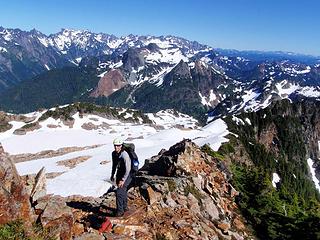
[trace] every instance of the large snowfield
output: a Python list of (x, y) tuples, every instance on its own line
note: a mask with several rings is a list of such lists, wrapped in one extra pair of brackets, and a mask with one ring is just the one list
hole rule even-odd
[[(229, 133), (225, 122), (220, 119), (214, 121), (202, 128), (196, 127), (195, 120), (187, 116), (176, 118), (171, 114), (163, 112), (162, 114), (156, 116), (153, 120), (165, 128), (161, 130), (153, 126), (142, 124), (124, 123), (117, 120), (111, 120), (92, 115), (87, 116), (80, 118), (78, 114), (73, 115), (75, 122), (72, 129), (66, 126), (60, 121), (50, 118), (42, 122), (40, 129), (29, 132), (25, 135), (14, 135), (12, 131), (24, 125), (24, 123), (18, 122), (10, 122), (14, 127), (6, 132), (0, 134), (0, 141), (5, 151), (12, 155), (18, 154), (35, 153), (47, 150), (55, 150), (65, 147), (81, 147), (99, 145), (98, 147), (77, 151), (54, 157), (38, 159), (15, 164), (20, 175), (31, 174), (35, 174), (44, 166), (47, 173), (62, 172), (64, 173), (52, 179), (47, 179), (47, 193), (64, 196), (77, 195), (98, 197), (102, 195), (108, 190), (111, 185), (109, 181), (112, 167), (111, 154), (113, 150), (112, 142), (114, 138), (119, 137), (128, 142), (132, 142), (135, 144), (141, 167), (146, 159), (158, 154), (161, 149), (166, 149), (178, 142), (184, 139), (190, 139), (200, 146), (208, 143), (214, 150), (218, 150), (221, 144), (229, 140), (224, 137)], [(69, 168), (65, 166), (57, 165), (58, 161), (75, 158), (81, 156), (90, 156), (88, 160), (78, 164), (73, 168)], [(106, 123), (108, 127), (100, 127), (94, 130), (86, 130), (81, 127), (83, 123), (90, 123), (98, 126), (102, 123)], [(58, 128), (49, 128), (47, 124), (53, 124), (59, 126)], [(175, 127), (177, 123), (185, 127)], [(40, 113), (30, 113), (35, 115)]]

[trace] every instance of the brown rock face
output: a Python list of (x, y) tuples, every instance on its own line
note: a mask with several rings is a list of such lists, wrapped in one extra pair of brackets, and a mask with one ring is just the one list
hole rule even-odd
[(112, 70), (103, 76), (100, 80), (97, 87), (96, 88), (92, 93), (90, 96), (93, 97), (105, 96), (106, 97), (110, 95), (117, 90), (120, 89), (126, 85), (126, 82), (121, 72), (120, 71), (115, 69), (116, 70)]
[(276, 127), (274, 123), (272, 124), (271, 124), (265, 129), (261, 132), (259, 137), (257, 140), (267, 148), (267, 150), (272, 151), (274, 151), (276, 154), (278, 151), (276, 143), (280, 141), (277, 138), (278, 132)]
[(65, 204), (65, 199), (59, 196), (54, 196), (51, 198), (49, 198), (46, 206), (40, 218), (42, 224), (44, 228), (49, 229), (49, 232), (58, 239), (64, 240), (68, 240), (72, 238), (72, 229), (74, 224), (74, 220), (72, 212), (70, 208)]
[(30, 197), (23, 182), (16, 169), (13, 163), (3, 151), (1, 151), (2, 147), (0, 143), (0, 224), (3, 224), (20, 219), (28, 225), (33, 222), (33, 214), (31, 209), (30, 200), (29, 202)]

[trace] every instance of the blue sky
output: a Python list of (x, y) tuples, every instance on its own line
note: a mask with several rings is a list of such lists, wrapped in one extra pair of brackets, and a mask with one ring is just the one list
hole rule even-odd
[(254, 50), (289, 51), (320, 56), (319, 40), (320, 36), (320, 1), (314, 0), (264, 0), (149, 0), (76, 0), (60, 0), (44, 1), (32, 0), (20, 1), (16, 0), (4, 1), (0, 0), (1, 5), (0, 14), (0, 26), (8, 28), (18, 28), (29, 31), (34, 28), (48, 35), (59, 31), (63, 28), (89, 30), (95, 32), (101, 32), (113, 34), (119, 37), (130, 34), (145, 35), (173, 35), (196, 41), (214, 47), (244, 50)]

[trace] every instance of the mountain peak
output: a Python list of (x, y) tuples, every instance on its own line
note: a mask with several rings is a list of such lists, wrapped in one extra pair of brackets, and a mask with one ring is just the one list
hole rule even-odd
[(187, 63), (185, 62), (181, 59), (180, 61), (172, 71), (173, 73), (182, 77), (188, 77), (192, 76), (190, 74), (190, 69)]
[(71, 36), (69, 37), (74, 36), (72, 37), (79, 35), (79, 34), (90, 33), (89, 31), (85, 30), (80, 30), (68, 29), (62, 28), (60, 32), (59, 31), (58, 35), (59, 33), (65, 36)]
[(180, 83), (183, 78), (183, 80), (187, 80), (191, 79), (191, 76), (190, 69), (187, 63), (182, 60), (180, 60), (180, 61), (164, 78), (164, 85), (167, 86), (171, 86)]
[(122, 60), (124, 69), (129, 71), (130, 73), (132, 70), (133, 69), (137, 69), (140, 67), (145, 65), (144, 59), (143, 57), (138, 50), (139, 49), (133, 48), (129, 48), (123, 55), (123, 56)]

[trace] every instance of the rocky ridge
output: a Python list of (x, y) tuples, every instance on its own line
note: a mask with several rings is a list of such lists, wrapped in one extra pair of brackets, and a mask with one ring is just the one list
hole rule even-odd
[[(72, 196), (65, 198), (58, 196), (44, 195), (45, 183), (43, 176), (43, 170), (36, 178), (37, 186), (29, 187), (30, 195), (35, 196), (28, 208), (43, 226), (59, 239), (152, 239), (156, 237), (166, 239), (243, 239), (253, 237), (247, 227), (245, 222), (239, 212), (235, 200), (238, 193), (228, 181), (229, 173), (221, 170), (222, 162), (206, 154), (197, 146), (189, 140), (184, 140), (167, 150), (163, 150), (157, 155), (148, 160), (139, 172), (136, 182), (136, 186), (129, 190), (129, 207), (132, 211), (132, 215), (122, 218), (116, 218), (110, 217), (113, 227), (112, 232), (99, 234), (98, 230), (105, 217), (109, 216), (115, 205), (115, 197), (112, 191), (99, 198)], [(10, 161), (8, 156), (1, 154), (1, 163)], [(1, 218), (3, 223), (15, 220), (14, 216), (10, 218)], [(1, 184), (5, 184), (5, 179), (1, 177)]]

